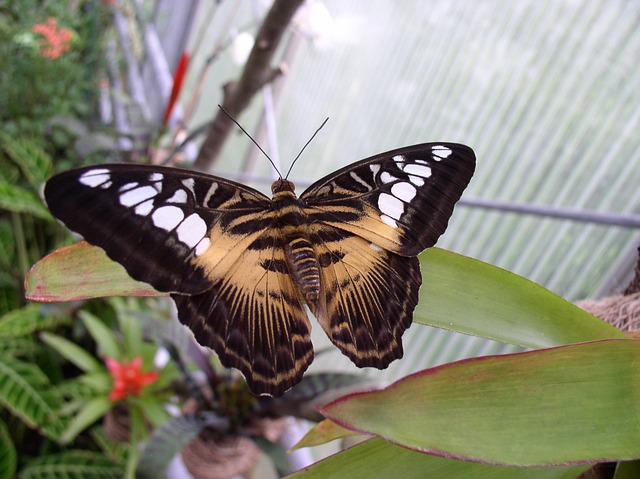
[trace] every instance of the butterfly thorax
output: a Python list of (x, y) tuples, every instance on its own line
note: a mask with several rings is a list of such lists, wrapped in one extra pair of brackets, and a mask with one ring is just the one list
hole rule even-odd
[(282, 236), (286, 256), (289, 269), (309, 306), (313, 309), (317, 304), (320, 291), (320, 266), (309, 237), (308, 226), (308, 218), (294, 192), (295, 187), (293, 183), (287, 180), (280, 179), (273, 183), (272, 188), (273, 196), (272, 200), (278, 228)]

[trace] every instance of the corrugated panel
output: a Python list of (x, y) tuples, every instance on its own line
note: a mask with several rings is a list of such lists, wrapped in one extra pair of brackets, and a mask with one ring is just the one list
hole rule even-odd
[[(331, 120), (303, 155), (291, 177), (305, 184), (336, 168), (384, 150), (425, 141), (460, 141), (475, 148), (479, 167), (467, 194), (474, 197), (625, 213), (640, 213), (640, 70), (637, 66), (640, 50), (640, 3), (617, 0), (578, 2), (574, 0), (484, 0), (471, 2), (415, 0), (402, 2), (326, 0), (334, 25), (322, 44), (304, 43), (290, 69), (279, 107), (280, 153), (286, 165), (327, 115)], [(460, 207), (438, 245), (495, 264), (534, 280), (571, 300), (603, 292), (600, 284), (619, 286), (620, 271), (636, 260), (629, 255), (638, 239), (638, 231)], [(454, 358), (511, 350), (502, 345), (414, 326), (406, 335), (407, 358), (390, 369), (386, 378)], [(245, 139), (234, 139), (223, 155), (231, 158), (248, 145)], [(320, 368), (342, 363), (333, 353), (318, 360)], [(270, 168), (266, 161), (259, 172), (267, 176)], [(224, 170), (235, 167), (227, 160)]]

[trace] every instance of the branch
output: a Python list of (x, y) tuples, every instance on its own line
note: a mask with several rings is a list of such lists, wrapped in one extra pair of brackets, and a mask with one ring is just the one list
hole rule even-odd
[[(275, 0), (258, 33), (256, 41), (240, 77), (237, 81), (225, 85), (223, 89), (223, 107), (233, 118), (238, 118), (241, 113), (249, 104), (252, 98), (262, 87), (270, 82), (279, 75), (279, 69), (271, 68), (271, 61), (284, 33), (295, 13), (304, 0)], [(231, 121), (222, 111), (218, 111), (205, 140), (194, 163), (195, 169), (208, 171), (215, 161), (231, 131), (234, 125)]]

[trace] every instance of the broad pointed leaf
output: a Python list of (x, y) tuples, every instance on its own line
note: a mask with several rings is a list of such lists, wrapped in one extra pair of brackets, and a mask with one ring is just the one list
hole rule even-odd
[(640, 377), (640, 341), (628, 339), (599, 341), (516, 354), (470, 359), (423, 371), (404, 378), (384, 389), (345, 396), (321, 408), (322, 414), (346, 428), (375, 435), (405, 447), (442, 456), (459, 458), (486, 463), (522, 466), (553, 465), (628, 460), (640, 457), (640, 445), (637, 434), (640, 429)]
[(123, 267), (109, 259), (101, 249), (91, 246), (85, 242), (80, 242), (57, 250), (43, 258), (32, 267), (25, 280), (25, 296), (29, 299), (36, 301), (71, 301), (97, 297), (120, 296), (160, 296), (165, 295), (156, 291), (148, 284), (136, 281), (129, 277)]

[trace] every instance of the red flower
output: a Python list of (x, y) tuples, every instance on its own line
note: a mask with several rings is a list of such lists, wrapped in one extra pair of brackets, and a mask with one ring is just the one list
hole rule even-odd
[(142, 372), (142, 357), (137, 357), (129, 362), (120, 362), (111, 358), (105, 358), (106, 365), (114, 380), (112, 389), (109, 395), (109, 400), (113, 401), (117, 401), (131, 395), (139, 395), (143, 387), (156, 381), (160, 375), (156, 372)]
[(45, 57), (52, 59), (56, 59), (66, 52), (70, 49), (70, 45), (74, 35), (72, 31), (68, 29), (59, 27), (56, 18), (50, 17), (43, 23), (32, 25), (32, 31), (37, 34), (42, 35), (40, 42), (40, 53)]

